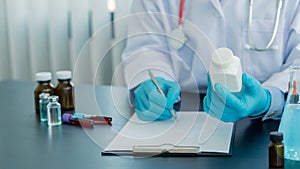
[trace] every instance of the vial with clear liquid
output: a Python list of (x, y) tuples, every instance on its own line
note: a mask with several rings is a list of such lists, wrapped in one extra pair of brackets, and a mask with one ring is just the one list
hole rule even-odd
[(49, 102), (47, 106), (48, 120), (48, 125), (51, 126), (57, 126), (62, 124), (61, 115), (61, 106), (58, 101), (59, 97), (57, 96), (50, 96), (49, 98)]
[(47, 113), (47, 106), (49, 102), (49, 98), (50, 94), (48, 93), (41, 93), (39, 96), (40, 100), (39, 100), (40, 116), (40, 120), (42, 121), (46, 121), (48, 120)]

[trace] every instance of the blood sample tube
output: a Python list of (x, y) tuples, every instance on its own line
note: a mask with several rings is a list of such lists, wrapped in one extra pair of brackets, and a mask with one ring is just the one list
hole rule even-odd
[(103, 116), (93, 115), (78, 113), (74, 113), (73, 117), (74, 116), (75, 117), (88, 119), (93, 120), (93, 121), (95, 124), (99, 124), (104, 123), (111, 124), (112, 120), (112, 118), (107, 116)]
[(73, 115), (71, 114), (65, 113), (62, 118), (63, 122), (65, 122), (76, 126), (83, 127), (92, 128), (94, 124), (94, 121), (89, 119), (81, 118), (73, 117)]

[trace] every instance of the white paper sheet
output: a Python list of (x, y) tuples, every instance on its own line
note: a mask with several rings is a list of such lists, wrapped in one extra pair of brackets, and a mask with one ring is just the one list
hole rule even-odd
[(132, 150), (134, 146), (159, 146), (167, 144), (170, 144), (174, 146), (200, 146), (200, 152), (206, 152), (229, 153), (233, 128), (233, 123), (225, 123), (218, 120), (210, 116), (203, 112), (177, 112), (178, 117), (176, 120), (172, 119), (170, 120), (149, 122), (145, 122), (139, 119), (135, 113), (125, 126), (105, 149), (105, 151), (128, 151)]

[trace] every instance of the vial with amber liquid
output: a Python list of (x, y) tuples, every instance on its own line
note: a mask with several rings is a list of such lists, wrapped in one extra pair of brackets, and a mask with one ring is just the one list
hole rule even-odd
[(58, 83), (55, 89), (55, 94), (59, 97), (59, 101), (61, 105), (62, 113), (69, 113), (73, 114), (74, 112), (74, 86), (71, 80), (72, 78), (72, 76), (71, 71), (59, 71), (55, 74), (57, 75)]
[(269, 167), (284, 167), (284, 145), (282, 141), (283, 139), (283, 133), (275, 131), (270, 133), (270, 141), (271, 141), (269, 145)]
[(43, 93), (50, 93), (48, 94), (53, 95), (54, 93), (54, 88), (52, 84), (51, 83), (51, 73), (49, 72), (39, 72), (37, 73), (36, 74), (36, 78), (37, 84), (34, 90), (34, 96), (35, 104), (36, 114), (40, 114), (39, 97), (40, 94)]

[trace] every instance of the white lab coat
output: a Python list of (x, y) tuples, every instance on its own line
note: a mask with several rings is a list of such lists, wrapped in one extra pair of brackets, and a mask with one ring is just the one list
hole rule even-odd
[[(246, 49), (245, 45), (249, 44), (248, 29), (249, 0), (223, 0), (221, 4), (218, 0), (185, 0), (183, 15), (184, 22), (183, 26), (183, 30), (187, 38), (186, 45), (178, 50), (174, 50), (170, 45), (168, 41), (168, 36), (173, 29), (178, 28), (179, 0), (137, 0), (133, 2), (132, 11), (133, 15), (129, 17), (129, 24), (127, 44), (123, 55), (125, 78), (129, 88), (133, 88), (143, 81), (149, 78), (146, 70), (151, 68), (156, 76), (162, 76), (168, 79), (178, 81), (183, 91), (191, 91), (205, 93), (208, 68), (212, 51), (217, 48), (222, 47), (227, 47), (231, 49), (235, 55), (239, 57), (241, 61), (243, 71), (248, 73), (267, 86), (276, 87), (286, 92), (289, 76), (288, 71), (284, 71), (293, 63), (295, 59), (300, 58), (300, 4), (299, 0), (284, 0), (277, 34), (273, 44), (278, 46), (278, 50), (270, 50), (262, 52)], [(254, 0), (253, 15), (251, 33), (256, 46), (261, 48), (265, 47), (271, 37), (274, 26), (274, 19), (276, 15), (277, 0)]]

